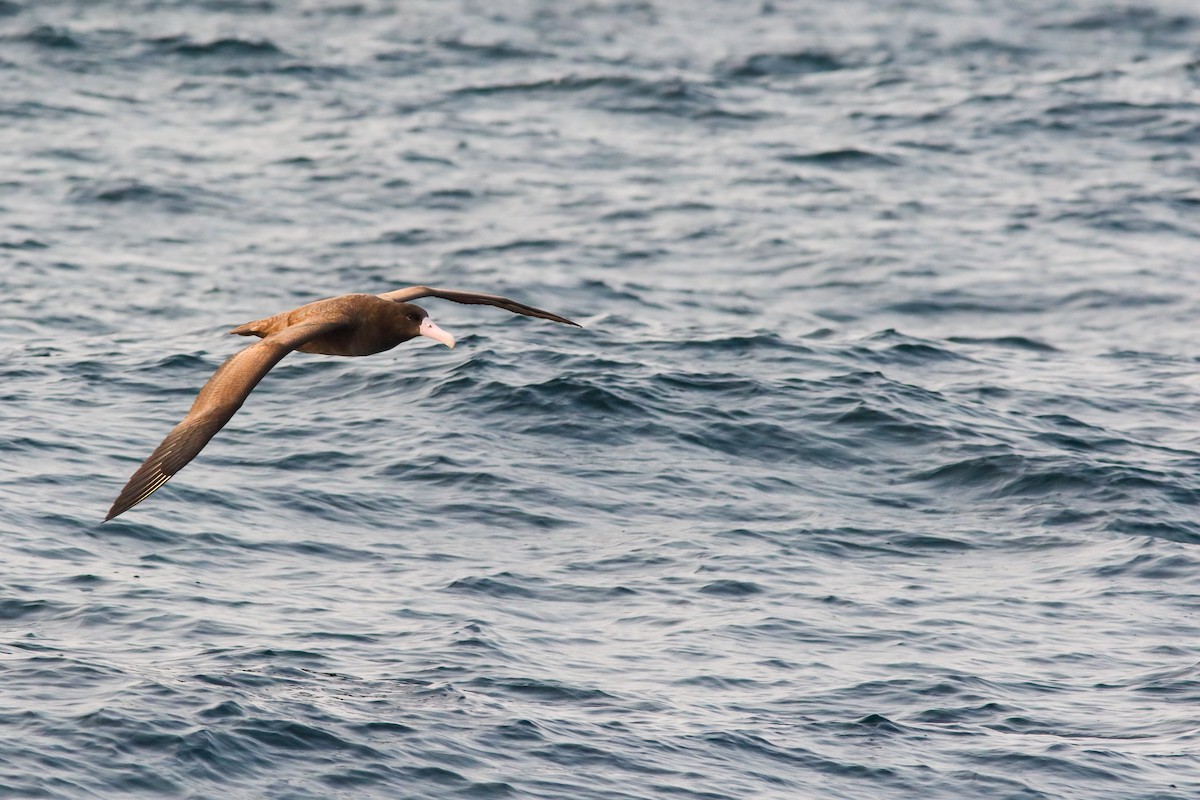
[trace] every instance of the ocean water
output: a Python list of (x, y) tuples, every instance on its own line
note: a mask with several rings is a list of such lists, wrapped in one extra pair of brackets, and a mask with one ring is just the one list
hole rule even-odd
[[(502, 798), (1186, 800), (1200, 796), (1200, 179), (1200, 9), (1191, 0), (884, 0), (725, 2), (387, 2), (383, 0), (0, 0), (0, 796), (19, 798)], [(322, 297), (421, 283), (502, 294), (579, 320), (583, 330), (432, 299), (422, 305), (461, 342), (455, 350), (414, 342), (369, 359), (288, 356), (198, 459), (149, 500), (111, 523), (100, 521), (131, 472), (180, 418), (215, 367), (244, 344), (228, 328)]]

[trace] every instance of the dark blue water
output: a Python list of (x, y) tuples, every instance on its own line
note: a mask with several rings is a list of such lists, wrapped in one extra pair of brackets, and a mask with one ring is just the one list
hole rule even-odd
[[(1192, 1), (703, 2), (76, 1), (0, 0), (0, 796), (51, 798), (797, 798), (1187, 800), (1200, 793), (1200, 314), (1200, 11)], [(580, 320), (583, 330), (430, 299), (424, 307), (461, 342), (455, 351), (416, 342), (365, 360), (290, 355), (198, 459), (151, 499), (110, 524), (98, 524), (130, 473), (180, 418), (216, 366), (244, 343), (226, 329), (331, 294), (384, 291), (415, 283), (500, 293)]]

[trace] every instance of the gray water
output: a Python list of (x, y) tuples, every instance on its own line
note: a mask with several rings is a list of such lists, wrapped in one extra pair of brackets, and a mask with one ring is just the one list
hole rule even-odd
[[(0, 796), (54, 798), (946, 798), (1192, 799), (1200, 792), (1199, 404), (1196, 333), (1200, 319), (1200, 10), (1191, 2), (624, 2), (0, 2)], [(579, 320), (583, 330), (433, 299), (423, 305), (460, 343), (454, 351), (415, 342), (364, 360), (289, 355), (194, 463), (141, 506), (101, 526), (110, 502), (224, 359), (244, 344), (228, 328), (322, 297), (421, 283), (502, 294)]]

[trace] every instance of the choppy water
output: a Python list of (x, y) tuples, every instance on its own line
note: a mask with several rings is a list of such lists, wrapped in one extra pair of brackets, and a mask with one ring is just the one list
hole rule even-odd
[[(1191, 2), (941, 0), (937, 2), (245, 2), (0, 2), (0, 795), (7, 797), (366, 798), (1195, 798), (1200, 791), (1200, 476), (1200, 168), (1200, 10)], [(432, 300), (425, 307), (462, 343), (455, 351), (413, 343), (367, 360), (289, 356), (196, 462), (153, 498), (113, 523), (97, 524), (129, 474), (186, 410), (197, 388), (242, 341), (228, 327), (328, 295), (385, 291), (413, 282), (503, 293), (580, 320), (583, 330)]]

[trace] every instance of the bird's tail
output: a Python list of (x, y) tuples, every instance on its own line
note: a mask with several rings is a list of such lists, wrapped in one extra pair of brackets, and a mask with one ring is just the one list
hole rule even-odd
[(269, 334), (269, 323), (273, 321), (274, 317), (269, 317), (240, 325), (230, 330), (229, 333), (235, 335), (264, 337)]

